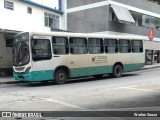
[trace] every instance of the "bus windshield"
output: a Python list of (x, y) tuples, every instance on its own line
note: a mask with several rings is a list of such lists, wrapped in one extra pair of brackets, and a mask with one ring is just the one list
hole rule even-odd
[(13, 47), (13, 65), (16, 66), (21, 66), (26, 64), (29, 63), (30, 58), (29, 55), (30, 57), (29, 52), (29, 35), (28, 33), (24, 33), (19, 35), (18, 35), (14, 38)]

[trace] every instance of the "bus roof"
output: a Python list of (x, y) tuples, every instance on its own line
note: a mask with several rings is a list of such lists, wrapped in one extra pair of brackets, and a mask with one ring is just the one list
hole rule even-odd
[(84, 38), (82, 37), (89, 38), (105, 38), (120, 39), (134, 39), (143, 40), (147, 39), (145, 37), (130, 35), (110, 35), (106, 34), (94, 33), (79, 33), (65, 32), (30, 32), (31, 35), (36, 36), (58, 36), (73, 37), (80, 37)]

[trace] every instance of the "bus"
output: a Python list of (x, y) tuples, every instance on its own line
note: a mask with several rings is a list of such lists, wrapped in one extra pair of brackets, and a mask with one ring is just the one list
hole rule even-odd
[(81, 33), (59, 32), (24, 32), (20, 33), (14, 37), (13, 50), (13, 64), (14, 78), (17, 80), (33, 82), (37, 82), (54, 81), (58, 84), (64, 84), (68, 79), (88, 76), (92, 76), (96, 78), (102, 77), (104, 74), (108, 74), (116, 78), (121, 77), (122, 73), (137, 70), (145, 66), (145, 50), (144, 41), (142, 37), (131, 36), (117, 35), (111, 35), (93, 34)]

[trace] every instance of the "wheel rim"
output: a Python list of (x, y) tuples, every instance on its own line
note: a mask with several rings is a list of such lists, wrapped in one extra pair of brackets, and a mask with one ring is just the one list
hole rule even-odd
[(66, 77), (64, 73), (60, 73), (58, 74), (58, 78), (60, 81), (64, 81)]
[(115, 74), (118, 76), (120, 76), (122, 72), (122, 70), (121, 66), (117, 66), (115, 70)]

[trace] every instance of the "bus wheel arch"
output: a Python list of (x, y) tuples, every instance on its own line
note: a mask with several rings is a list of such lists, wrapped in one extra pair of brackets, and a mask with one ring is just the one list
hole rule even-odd
[(118, 62), (114, 64), (112, 71), (112, 76), (116, 78), (121, 77), (123, 72), (123, 64), (120, 62)]
[(70, 75), (69, 68), (65, 66), (60, 66), (55, 69), (54, 79), (57, 85), (58, 84), (64, 84), (69, 77)]

